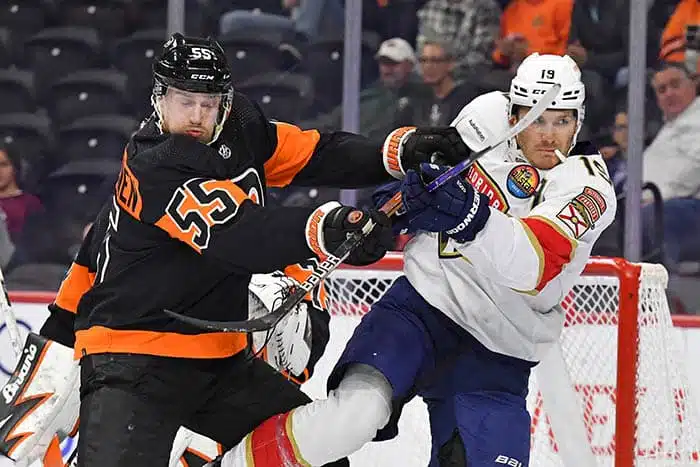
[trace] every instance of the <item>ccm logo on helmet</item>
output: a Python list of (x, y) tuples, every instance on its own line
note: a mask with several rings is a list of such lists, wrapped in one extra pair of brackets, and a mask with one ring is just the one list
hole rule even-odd
[(207, 81), (214, 80), (214, 76), (213, 75), (197, 74), (192, 74), (190, 78), (192, 79), (199, 80), (205, 80)]

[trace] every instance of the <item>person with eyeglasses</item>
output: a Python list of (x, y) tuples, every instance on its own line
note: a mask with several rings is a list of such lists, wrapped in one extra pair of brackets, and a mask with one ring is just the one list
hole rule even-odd
[(454, 50), (450, 42), (436, 35), (427, 37), (420, 50), (418, 61), (423, 87), (420, 91), (409, 97), (407, 105), (402, 108), (397, 115), (395, 125), (401, 126), (411, 124), (433, 126), (439, 126), (448, 125), (457, 115), (466, 102), (470, 101), (478, 95), (478, 89), (468, 82), (455, 80), (454, 73), (456, 64)]

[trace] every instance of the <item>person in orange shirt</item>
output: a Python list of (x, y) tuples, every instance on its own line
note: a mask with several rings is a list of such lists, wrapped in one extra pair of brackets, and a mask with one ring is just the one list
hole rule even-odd
[(526, 56), (532, 53), (563, 55), (566, 49), (571, 20), (573, 0), (512, 0), (505, 9), (501, 18), (500, 38), (497, 42), (493, 55), (494, 63), (504, 68), (515, 69)]
[[(696, 74), (698, 70), (698, 52), (700, 52), (700, 35), (697, 31), (700, 24), (700, 0), (681, 0), (678, 4), (673, 14), (666, 24), (661, 39), (661, 45), (659, 55), (659, 59), (663, 62), (670, 62), (685, 63), (689, 70)], [(688, 43), (687, 38), (689, 28), (696, 44)], [(695, 54), (686, 54), (686, 50), (694, 50)], [(696, 32), (692, 33), (693, 28)]]
[(501, 16), (500, 25), (500, 37), (496, 42), (492, 57), (494, 66), (490, 71), (475, 79), (475, 84), (479, 86), (483, 92), (495, 90), (507, 91), (519, 65), (530, 53), (565, 55), (570, 27), (573, 4), (573, 0), (511, 0)]

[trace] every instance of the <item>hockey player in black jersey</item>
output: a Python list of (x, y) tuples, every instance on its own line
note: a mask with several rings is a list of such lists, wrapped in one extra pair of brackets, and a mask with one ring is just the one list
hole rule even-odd
[(302, 395), (292, 396), (282, 387), (290, 383), (259, 360), (249, 358), (248, 335), (232, 333), (206, 333), (170, 319), (162, 310), (166, 309), (204, 319), (236, 320), (248, 318), (248, 285), (252, 274), (270, 272), (301, 261), (333, 252), (349, 233), (375, 225), (361, 246), (347, 260), (354, 265), (369, 264), (381, 258), (390, 244), (389, 219), (377, 211), (358, 211), (335, 202), (312, 208), (277, 208), (265, 206), (266, 186), (308, 185), (350, 188), (379, 184), (427, 161), (438, 152), (446, 162), (462, 160), (468, 151), (454, 129), (400, 128), (390, 133), (382, 146), (353, 133), (304, 131), (291, 124), (268, 121), (256, 105), (233, 89), (226, 57), (217, 42), (173, 35), (154, 64), (153, 115), (130, 140), (124, 152), (105, 234), (97, 239), (96, 266), (85, 294), (66, 294), (75, 304), (75, 358), (80, 359), (80, 419), (79, 466), (149, 466), (166, 463), (175, 433), (182, 424), (229, 447), (270, 415), (288, 410), (304, 402)]

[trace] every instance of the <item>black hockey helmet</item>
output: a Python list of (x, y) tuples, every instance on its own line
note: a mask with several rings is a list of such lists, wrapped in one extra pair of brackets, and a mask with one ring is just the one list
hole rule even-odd
[(161, 53), (153, 65), (154, 84), (152, 96), (152, 104), (158, 117), (158, 124), (162, 129), (163, 115), (158, 102), (160, 97), (165, 95), (168, 87), (190, 92), (201, 93), (220, 94), (222, 97), (213, 137), (209, 144), (213, 143), (219, 136), (230, 113), (233, 100), (233, 89), (230, 70), (226, 56), (222, 47), (214, 40), (210, 38), (200, 38), (186, 37), (179, 33), (175, 33), (165, 44)]
[[(221, 46), (214, 40), (210, 38), (200, 38), (186, 37), (179, 33), (175, 33), (165, 44), (162, 52), (153, 65), (153, 69), (155, 88), (166, 88), (170, 86), (183, 90), (193, 92), (226, 94), (231, 90), (232, 86), (230, 70), (226, 56)], [(166, 89), (161, 89), (155, 94), (162, 94)]]

